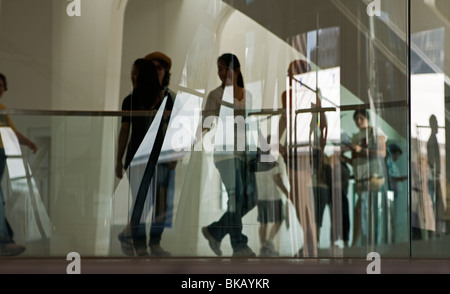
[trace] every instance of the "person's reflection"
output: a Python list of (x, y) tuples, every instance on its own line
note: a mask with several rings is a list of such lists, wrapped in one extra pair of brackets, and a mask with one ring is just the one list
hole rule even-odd
[[(169, 153), (168, 159), (163, 162), (159, 161), (156, 167), (156, 196), (154, 209), (155, 211), (153, 221), (151, 225), (149, 237), (149, 244), (151, 256), (170, 256), (171, 254), (162, 248), (160, 244), (162, 235), (165, 227), (169, 227), (172, 225), (173, 211), (173, 205), (175, 189), (175, 171), (178, 160), (171, 157)], [(152, 61), (157, 70), (159, 82), (164, 89), (164, 93), (163, 96), (171, 99), (173, 104), (175, 104), (176, 93), (169, 88), (171, 73), (172, 60), (166, 54), (156, 51), (145, 56), (144, 59)], [(169, 122), (165, 122), (166, 126)]]
[[(394, 143), (391, 143), (388, 148), (388, 157), (387, 155), (386, 160), (388, 175), (388, 190), (393, 192), (393, 204), (394, 206), (390, 208), (388, 212), (392, 221), (389, 225), (391, 230), (396, 234), (392, 235), (394, 242), (398, 242), (402, 240), (402, 236), (403, 231), (401, 227), (402, 222), (401, 222), (403, 214), (406, 210), (406, 194), (403, 186), (403, 182), (407, 181), (408, 177), (407, 175), (402, 175), (399, 168), (398, 163), (399, 159), (403, 153), (403, 152), (400, 146)], [(392, 201), (388, 197), (387, 201)]]
[[(138, 115), (138, 111), (158, 109), (162, 102), (163, 98), (163, 88), (159, 81), (156, 67), (151, 61), (140, 58), (134, 62), (132, 73), (132, 80), (134, 88), (131, 94), (124, 99), (122, 106), (122, 111), (130, 111), (130, 115), (123, 115), (118, 141), (118, 149), (116, 167), (116, 177), (122, 178), (124, 168), (129, 174), (129, 179), (133, 197), (135, 196), (142, 179), (138, 177), (130, 170), (130, 166), (155, 116), (146, 116)], [(121, 243), (123, 253), (130, 256), (136, 255), (141, 256), (148, 255), (146, 240), (146, 235), (145, 214), (142, 214), (141, 221), (137, 228), (133, 228), (129, 225), (120, 233), (118, 237)], [(125, 154), (125, 162), (122, 166), (122, 161)], [(134, 206), (136, 199), (133, 199)], [(151, 200), (147, 199), (147, 203)], [(149, 189), (151, 195), (151, 189)]]
[[(290, 188), (287, 177), (285, 163), (281, 156), (278, 156), (276, 163), (278, 163), (271, 168), (256, 172), (256, 181), (258, 189), (258, 199), (257, 206), (258, 210), (257, 219), (260, 225), (258, 229), (260, 245), (260, 252), (259, 256), (264, 257), (268, 257), (279, 256), (279, 250), (277, 250), (275, 245), (274, 240), (280, 230), (282, 223), (286, 218), (286, 211), (288, 203), (284, 204), (283, 198), (288, 196)], [(268, 142), (270, 142), (270, 134), (267, 138)]]
[(431, 133), (427, 143), (427, 155), (429, 172), (428, 173), (428, 188), (429, 192), (433, 205), (435, 216), (435, 231), (436, 237), (443, 233), (445, 233), (445, 220), (446, 202), (445, 198), (443, 194), (440, 180), (441, 170), (441, 160), (439, 146), (437, 139), (438, 128), (438, 122), (436, 117), (434, 114), (429, 117), (429, 122), (431, 130)]
[(279, 127), (280, 143), (280, 153), (283, 157), (289, 170), (289, 180), (291, 188), (289, 195), (290, 199), (294, 205), (297, 218), (300, 223), (303, 233), (303, 248), (300, 248), (296, 256), (301, 257), (313, 257), (317, 256), (317, 234), (315, 214), (315, 206), (311, 165), (311, 160), (309, 152), (305, 153), (299, 153), (296, 145), (294, 131), (295, 110), (297, 95), (292, 89), (295, 83), (294, 76), (303, 73), (307, 72), (308, 65), (306, 61), (302, 60), (296, 60), (291, 62), (288, 69), (289, 85), (289, 89), (282, 93), (282, 97), (283, 109), (286, 110), (281, 116)]
[(348, 147), (351, 148), (352, 154), (351, 159), (342, 155), (342, 159), (353, 166), (354, 175), (358, 199), (354, 209), (353, 239), (352, 246), (356, 246), (362, 234), (361, 244), (366, 245), (372, 245), (375, 239), (373, 234), (375, 234), (374, 225), (372, 221), (371, 213), (373, 213), (373, 209), (371, 205), (371, 201), (375, 201), (378, 193), (382, 188), (386, 177), (385, 170), (386, 142), (387, 138), (383, 131), (378, 127), (369, 126), (369, 112), (365, 109), (359, 109), (354, 112), (353, 119), (360, 132), (354, 134)]
[[(245, 133), (234, 124), (234, 134), (233, 151), (214, 151), (214, 162), (228, 195), (227, 210), (220, 219), (202, 228), (202, 234), (208, 241), (210, 247), (217, 256), (223, 255), (220, 247), (222, 239), (229, 234), (234, 257), (252, 257), (257, 256), (248, 245), (248, 237), (243, 234), (242, 217), (256, 205), (256, 182), (254, 173), (250, 173), (246, 165), (247, 158), (246, 151), (239, 148), (243, 140), (245, 146)], [(234, 54), (226, 53), (218, 58), (217, 63), (218, 75), (222, 83), (208, 94), (204, 109), (208, 114), (216, 117), (227, 112), (238, 121), (239, 111), (246, 112), (250, 109), (251, 93), (245, 89), (239, 60)], [(223, 122), (227, 118), (219, 116)], [(231, 132), (225, 128), (224, 133)], [(216, 132), (216, 142), (219, 137)]]

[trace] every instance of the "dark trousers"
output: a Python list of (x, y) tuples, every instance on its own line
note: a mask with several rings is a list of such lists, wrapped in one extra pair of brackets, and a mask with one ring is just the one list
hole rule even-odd
[(221, 176), (221, 179), (225, 186), (228, 196), (228, 205), (227, 210), (218, 221), (214, 222), (207, 227), (209, 232), (219, 243), (228, 233), (230, 236), (231, 245), (234, 251), (238, 251), (246, 247), (248, 242), (248, 237), (242, 233), (243, 228), (242, 219), (249, 211), (255, 207), (257, 201), (256, 192), (256, 182), (254, 173), (248, 171), (245, 167), (244, 161), (239, 158), (234, 158), (216, 162), (216, 166)]
[[(3, 193), (1, 186), (0, 187), (0, 244), (15, 242), (13, 240), (13, 232), (11, 227), (6, 218), (5, 211), (5, 203)], [(6, 159), (7, 159), (4, 148), (0, 148), (0, 183), (1, 183), (4, 172), (6, 165)]]

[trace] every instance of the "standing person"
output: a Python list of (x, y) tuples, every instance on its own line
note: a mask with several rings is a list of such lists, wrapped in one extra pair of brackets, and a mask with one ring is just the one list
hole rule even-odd
[(441, 181), (440, 182), (441, 170), (441, 159), (439, 147), (439, 144), (437, 140), (437, 135), (439, 128), (437, 119), (434, 114), (429, 117), (429, 122), (431, 130), (431, 133), (427, 143), (427, 155), (429, 172), (428, 175), (428, 188), (429, 192), (433, 205), (435, 216), (435, 233), (438, 237), (441, 233), (445, 233), (445, 221), (446, 201), (442, 192)]
[[(156, 178), (155, 211), (155, 215), (150, 229), (149, 240), (149, 245), (152, 256), (170, 256), (171, 254), (162, 248), (160, 244), (162, 235), (165, 227), (171, 226), (173, 214), (173, 206), (175, 187), (175, 171), (177, 164), (177, 160), (175, 159), (166, 162), (158, 163), (156, 167)], [(164, 97), (168, 95), (168, 99), (171, 99), (173, 104), (175, 103), (176, 93), (169, 88), (171, 74), (170, 69), (171, 71), (172, 62), (170, 57), (163, 53), (158, 51), (154, 51), (143, 58), (150, 61), (155, 65), (157, 70), (159, 81), (164, 90)]]
[[(228, 195), (228, 205), (227, 210), (218, 221), (202, 228), (202, 233), (208, 241), (209, 245), (216, 255), (223, 255), (219, 245), (224, 237), (229, 234), (234, 257), (252, 257), (256, 255), (248, 245), (248, 237), (243, 232), (242, 217), (256, 205), (256, 193), (255, 176), (247, 167), (247, 157), (245, 145), (246, 131), (234, 124), (234, 134), (233, 151), (215, 151), (214, 156), (214, 162), (219, 172)], [(250, 108), (251, 94), (245, 89), (239, 60), (234, 54), (226, 53), (219, 57), (217, 61), (218, 75), (222, 84), (208, 94), (204, 110), (210, 115), (217, 117), (224, 114), (234, 115), (235, 121), (242, 117), (240, 112), (246, 116)], [(216, 132), (215, 142), (220, 139)], [(224, 128), (224, 133), (232, 131)], [(220, 117), (225, 123), (225, 117)]]
[[(257, 219), (260, 224), (259, 231), (260, 247), (260, 256), (264, 257), (279, 256), (279, 252), (275, 248), (274, 243), (274, 239), (278, 233), (283, 222), (286, 217), (285, 210), (283, 203), (283, 195), (288, 196), (290, 187), (287, 179), (286, 168), (280, 155), (277, 160), (277, 165), (266, 171), (261, 171), (256, 173), (256, 178), (257, 188), (262, 187), (258, 191), (258, 199), (257, 204), (258, 212)], [(269, 136), (268, 141), (270, 142)], [(270, 223), (271, 225), (269, 230)]]
[[(151, 124), (154, 117), (137, 115), (137, 111), (148, 111), (158, 109), (162, 102), (164, 93), (163, 88), (160, 83), (155, 65), (151, 61), (140, 58), (134, 62), (131, 77), (133, 85), (133, 92), (123, 100), (122, 107), (122, 111), (129, 111), (131, 115), (123, 115), (118, 140), (118, 149), (116, 167), (116, 176), (121, 179), (123, 175), (123, 169), (129, 171), (129, 167), (132, 160), (147, 132)], [(132, 229), (129, 224), (118, 237), (121, 242), (123, 252), (127, 255), (131, 256), (135, 255), (142, 256), (148, 255), (146, 241), (146, 237), (145, 214), (143, 214), (140, 224), (136, 230), (137, 234), (133, 236)], [(129, 174), (132, 192), (137, 190), (140, 184), (141, 179), (137, 179)], [(123, 165), (122, 161), (125, 154), (125, 161)], [(134, 198), (136, 193), (132, 193)], [(151, 199), (147, 199), (147, 204)]]
[(303, 247), (298, 250), (297, 257), (314, 257), (318, 255), (317, 240), (317, 226), (315, 216), (315, 204), (311, 163), (312, 157), (308, 154), (299, 154), (295, 146), (296, 144), (295, 139), (294, 112), (298, 109), (295, 109), (297, 103), (298, 95), (293, 89), (295, 83), (294, 76), (308, 71), (308, 65), (306, 61), (302, 60), (295, 60), (290, 63), (288, 68), (289, 88), (282, 93), (282, 101), (284, 112), (282, 113), (279, 125), (280, 147), (280, 151), (286, 163), (288, 169), (290, 188), (289, 199), (291, 200), (295, 208), (296, 215), (303, 232)]
[[(22, 245), (16, 244), (13, 238), (14, 234), (12, 229), (6, 218), (5, 211), (5, 203), (3, 193), (0, 185), (0, 256), (14, 256), (22, 254), (26, 248)], [(0, 127), (11, 128), (17, 137), (19, 144), (24, 145), (31, 149), (34, 154), (37, 150), (36, 144), (18, 131), (12, 121), (9, 115), (5, 114), (0, 115)], [(6, 164), (7, 156), (5, 152), (4, 143), (0, 135), (0, 184), (2, 179)], [(0, 99), (7, 90), (8, 90), (6, 76), (0, 72)], [(0, 103), (0, 109), (7, 109), (4, 105)]]
[[(370, 237), (369, 233), (373, 233), (369, 227), (369, 210), (373, 210), (369, 203), (375, 201), (378, 193), (381, 190), (386, 178), (385, 170), (386, 144), (387, 137), (381, 129), (369, 125), (369, 112), (365, 109), (359, 109), (354, 112), (353, 118), (355, 123), (359, 130), (356, 134), (353, 135), (349, 147), (353, 155), (350, 159), (344, 155), (340, 158), (353, 166), (354, 175), (358, 199), (354, 209), (354, 216), (353, 237), (352, 246), (356, 246), (362, 232), (364, 238), (361, 243), (365, 244), (365, 239)], [(375, 242), (372, 238), (368, 242)]]

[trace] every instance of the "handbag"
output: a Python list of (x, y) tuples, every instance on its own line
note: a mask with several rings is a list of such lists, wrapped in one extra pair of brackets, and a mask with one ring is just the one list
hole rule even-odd
[(369, 190), (373, 192), (375, 192), (380, 191), (383, 186), (385, 182), (385, 178), (384, 177), (376, 176), (371, 176), (369, 183)]

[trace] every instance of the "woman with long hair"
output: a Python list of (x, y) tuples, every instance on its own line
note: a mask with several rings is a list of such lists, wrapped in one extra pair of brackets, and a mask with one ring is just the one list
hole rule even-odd
[[(227, 210), (218, 221), (212, 223), (202, 228), (202, 232), (215, 254), (221, 256), (222, 252), (220, 246), (222, 239), (229, 234), (234, 257), (252, 257), (256, 255), (248, 245), (248, 238), (243, 233), (242, 217), (256, 205), (256, 182), (254, 173), (250, 172), (246, 163), (247, 159), (245, 140), (245, 129), (234, 124), (234, 134), (233, 151), (227, 151), (231, 142), (226, 142), (227, 132), (232, 131), (228, 128), (224, 128), (223, 132), (224, 144), (214, 154), (214, 163), (219, 172), (228, 195), (228, 205)], [(234, 54), (226, 53), (218, 58), (217, 63), (218, 75), (222, 84), (208, 94), (204, 110), (208, 116), (213, 115), (220, 119), (225, 115), (233, 115), (236, 122), (246, 116), (251, 100), (251, 95), (245, 88), (239, 60)], [(216, 132), (216, 142), (220, 141)]]

